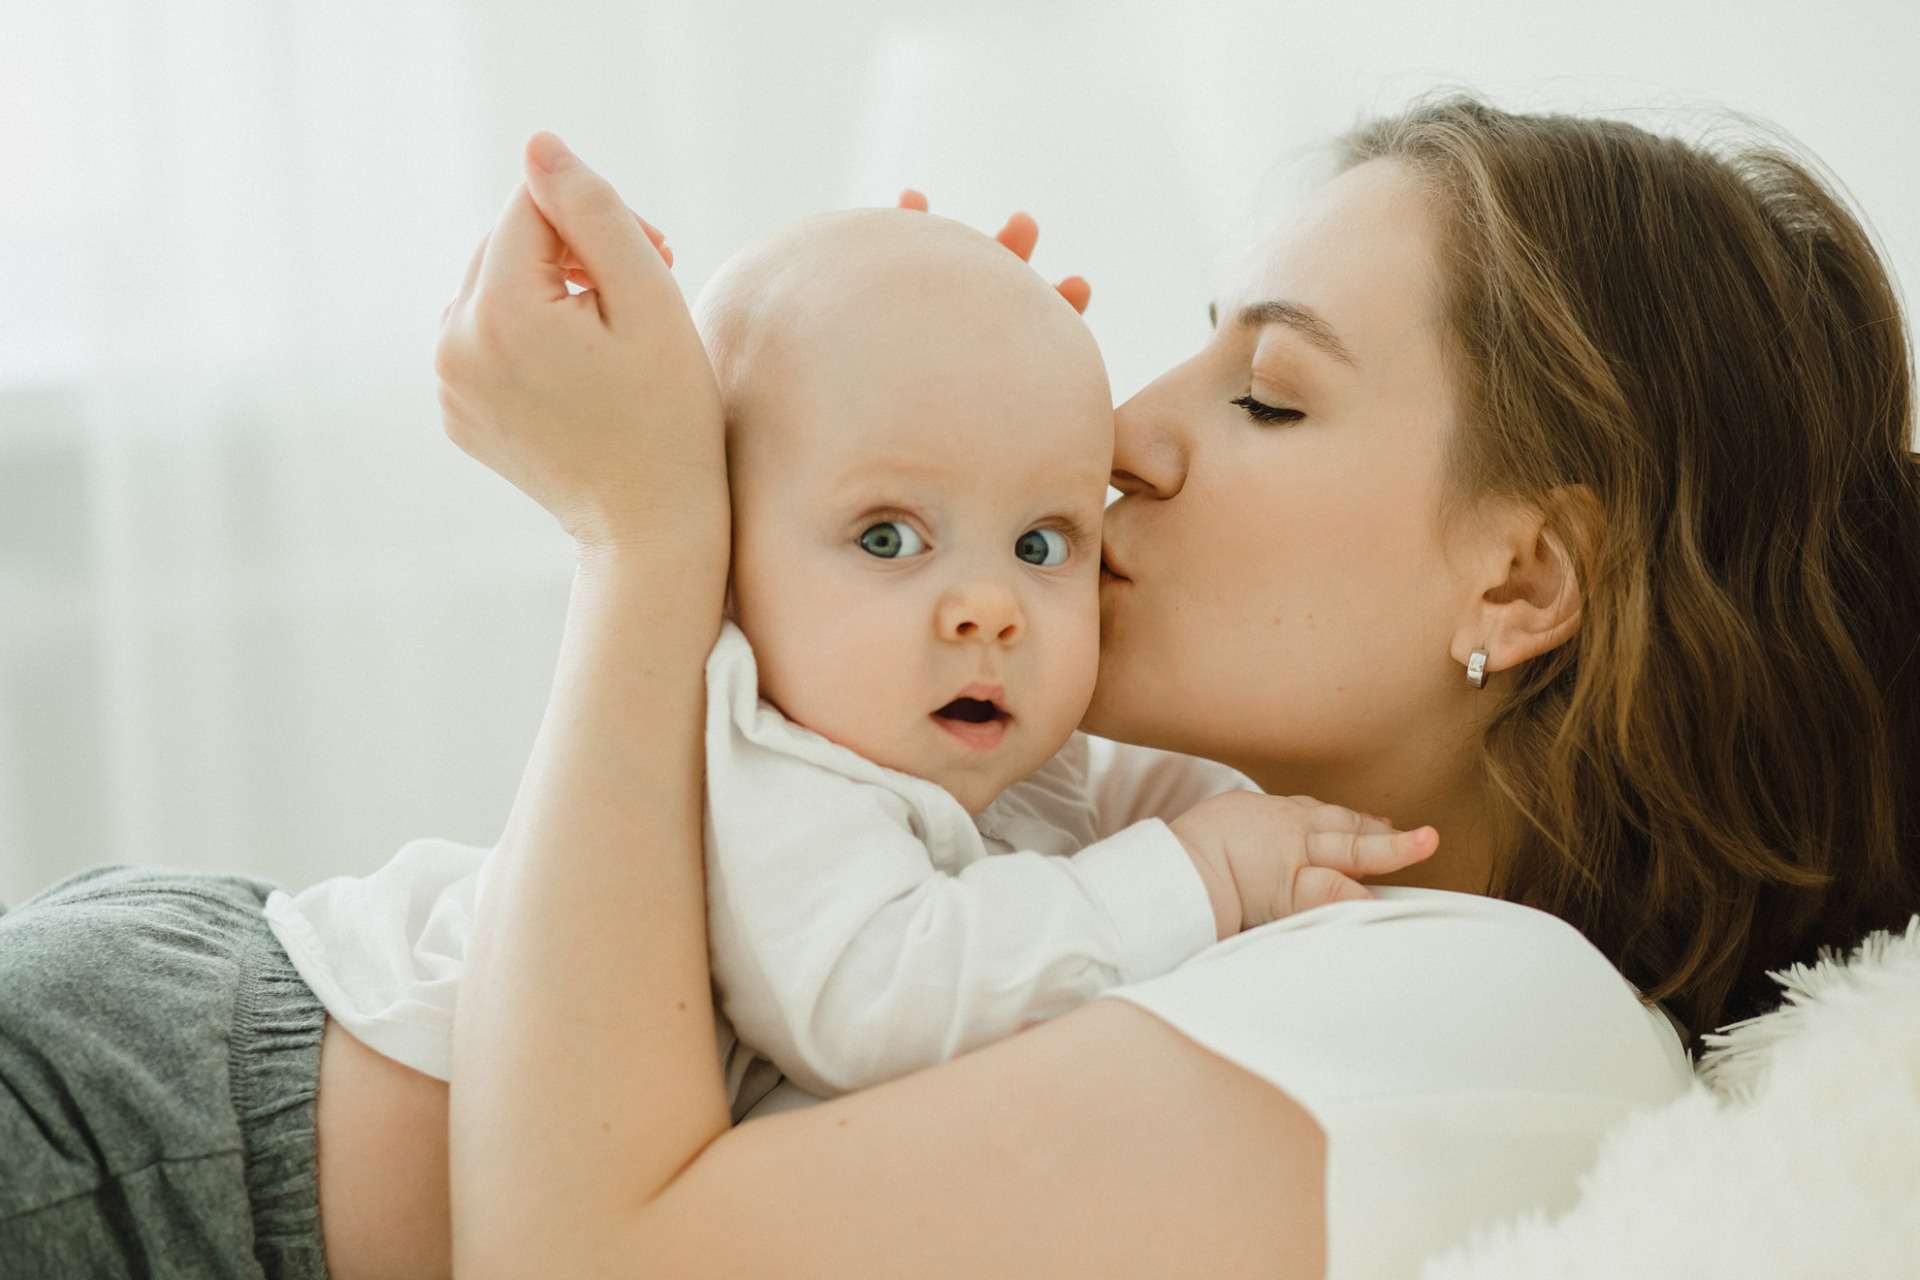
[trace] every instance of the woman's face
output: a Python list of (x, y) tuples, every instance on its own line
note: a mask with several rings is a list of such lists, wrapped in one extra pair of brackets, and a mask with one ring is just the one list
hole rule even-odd
[(1295, 220), (1251, 253), (1216, 303), (1216, 333), (1204, 349), (1119, 408), (1114, 483), (1125, 494), (1106, 514), (1101, 666), (1087, 728), (1116, 738), (1200, 754), (1234, 764), (1269, 785), (1337, 792), (1339, 779), (1414, 750), (1439, 751), (1436, 725), (1460, 723), (1466, 681), (1449, 648), (1472, 593), (1449, 571), (1439, 536), (1445, 448), (1453, 417), (1443, 339), (1437, 237), (1424, 193), (1398, 165), (1378, 160), (1353, 168), (1322, 189)]

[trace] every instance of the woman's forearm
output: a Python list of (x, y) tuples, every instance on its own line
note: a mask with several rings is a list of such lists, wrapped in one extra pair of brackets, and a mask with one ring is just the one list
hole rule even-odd
[[(726, 574), (728, 517), (719, 393), (676, 286), (614, 191), (544, 134), (529, 145), (528, 186), (515, 193), (446, 315), (437, 359), (447, 431), (457, 443), (546, 506), (583, 545), (549, 710), (482, 896), (457, 1010), (450, 1123), (454, 1266), (462, 1278), (633, 1274), (1149, 1276), (1181, 1273), (1319, 1275), (1323, 1143), (1311, 1118), (1289, 1099), (1139, 1011), (1105, 1002), (924, 1073), (794, 1116), (729, 1132), (712, 1031), (702, 872), (704, 662), (717, 631)], [(567, 282), (583, 270), (596, 287), (574, 296)]]
[(592, 1242), (648, 1200), (727, 1123), (717, 1069), (704, 931), (701, 749), (705, 658), (717, 631), (725, 579), (726, 511), (723, 491), (670, 538), (581, 552), (551, 701), (506, 831), (490, 869), (460, 998), (451, 1122), (456, 1272), (461, 1275), (581, 1274)]
[(553, 693), (505, 833), (487, 872), (457, 1008), (449, 1120), (454, 1266), (464, 1276), (586, 1275), (608, 1230), (645, 1203), (726, 1124), (712, 1033), (702, 878), (702, 735), (705, 659), (717, 633), (727, 570), (729, 526), (721, 402), (712, 371), (677, 284), (618, 194), (551, 135), (535, 135), (527, 147), (527, 184), (514, 192), (445, 314), (436, 356), (444, 424), (454, 442), (549, 509), (581, 548)]

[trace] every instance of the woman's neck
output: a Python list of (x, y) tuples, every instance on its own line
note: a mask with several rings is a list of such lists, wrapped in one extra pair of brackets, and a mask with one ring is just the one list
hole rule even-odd
[(1366, 813), (1381, 815), (1402, 830), (1430, 824), (1441, 834), (1439, 849), (1429, 859), (1391, 874), (1368, 879), (1367, 884), (1417, 887), (1483, 894), (1490, 891), (1499, 843), (1490, 792), (1478, 763), (1477, 749), (1433, 750), (1433, 744), (1409, 742), (1390, 756), (1366, 762), (1304, 764), (1294, 761), (1238, 766), (1271, 794), (1305, 794)]

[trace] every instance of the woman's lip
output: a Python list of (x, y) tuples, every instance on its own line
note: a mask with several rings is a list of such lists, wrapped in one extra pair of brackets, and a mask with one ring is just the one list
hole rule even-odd
[(946, 719), (933, 715), (936, 724), (969, 748), (980, 750), (989, 750), (999, 746), (1004, 739), (1009, 720), (1005, 717), (979, 723)]
[(1119, 567), (1114, 562), (1109, 551), (1104, 546), (1101, 562), (1101, 572), (1103, 580), (1109, 578), (1124, 581), (1130, 581), (1130, 577)]

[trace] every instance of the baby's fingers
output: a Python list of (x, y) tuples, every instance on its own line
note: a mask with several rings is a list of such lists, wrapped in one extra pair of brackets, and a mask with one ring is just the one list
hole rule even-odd
[(1337, 871), (1317, 866), (1309, 866), (1301, 870), (1294, 880), (1292, 900), (1293, 911), (1297, 913), (1341, 901), (1369, 899), (1373, 896), (1365, 887)]
[(1316, 832), (1328, 831), (1349, 832), (1356, 834), (1390, 834), (1396, 829), (1387, 820), (1358, 812), (1340, 805), (1321, 801), (1311, 796), (1296, 795), (1287, 798), (1301, 811), (1307, 829)]
[(1307, 833), (1306, 848), (1309, 864), (1355, 878), (1386, 874), (1429, 857), (1439, 846), (1438, 832), (1428, 825), (1409, 832), (1366, 832), (1317, 830)]

